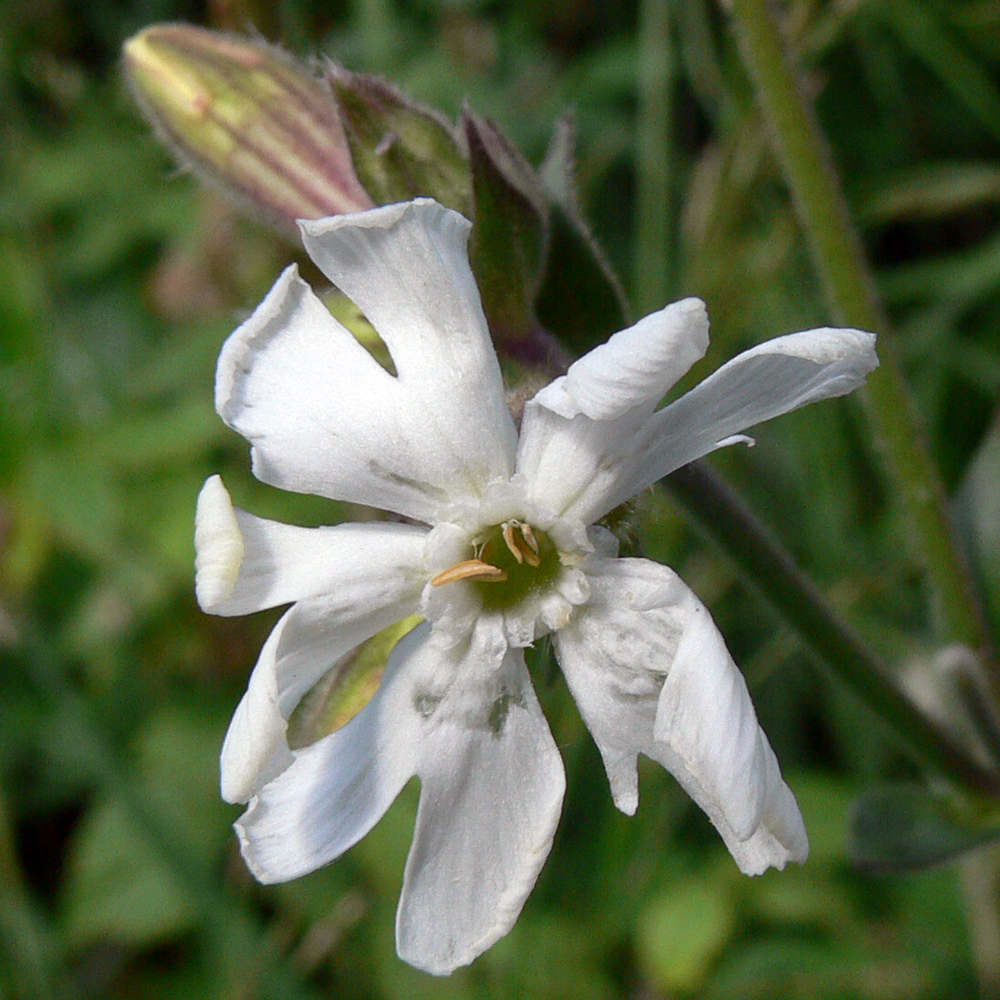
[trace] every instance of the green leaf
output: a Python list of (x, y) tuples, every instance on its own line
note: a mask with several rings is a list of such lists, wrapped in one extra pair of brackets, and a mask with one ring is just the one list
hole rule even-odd
[(146, 843), (124, 809), (113, 800), (102, 799), (91, 808), (75, 835), (64, 907), (64, 931), (71, 945), (82, 946), (108, 939), (126, 944), (147, 945), (165, 941), (189, 929), (194, 923), (195, 913), (181, 888), (163, 864), (157, 852)]
[(900, 38), (927, 66), (993, 137), (1000, 137), (1000, 92), (988, 69), (967, 52), (953, 37), (949, 28), (936, 17), (932, 5), (922, 2), (896, 1), (875, 6), (878, 13), (888, 16)]
[(541, 184), (533, 169), (510, 142), (488, 121), (467, 110), (463, 116), (471, 166), (475, 220), (470, 249), (470, 256), (493, 337), (500, 349), (506, 353), (521, 356), (525, 345), (533, 343), (535, 325), (534, 305), (543, 272), (547, 239), (547, 212)]
[[(161, 943), (189, 930), (198, 917), (183, 884), (117, 801), (102, 797), (90, 809), (75, 832), (69, 856), (69, 866), (61, 903), (66, 936), (76, 947), (107, 939), (139, 946)], [(229, 835), (230, 811), (218, 797), (218, 750), (225, 724), (223, 719), (210, 714), (171, 708), (152, 718), (138, 739), (139, 772), (143, 786), (172, 823), (176, 834), (184, 839), (199, 856), (209, 858), (218, 854)]]
[(806, 772), (789, 779), (805, 821), (810, 843), (809, 862), (827, 865), (846, 864), (845, 834), (847, 821), (857, 790), (856, 786), (825, 774)]
[(427, 195), (468, 216), (471, 205), (471, 188), (469, 168), (454, 131), (444, 118), (410, 100), (388, 82), (371, 75), (351, 72), (333, 64), (329, 71), (329, 79), (340, 106), (356, 173), (376, 204), (387, 204)]
[(957, 508), (972, 549), (976, 569), (982, 582), (996, 622), (1000, 617), (1000, 422), (995, 422), (981, 443), (975, 456), (969, 467), (959, 492)]
[(829, 877), (823, 877), (825, 873), (813, 863), (815, 859), (810, 855), (810, 864), (803, 868), (791, 867), (772, 877), (745, 882), (746, 908), (752, 908), (755, 918), (798, 928), (808, 926), (828, 928), (834, 931), (847, 925), (851, 918), (850, 907), (842, 886)]
[(989, 162), (961, 162), (920, 165), (895, 174), (859, 200), (858, 215), (867, 224), (886, 225), (909, 219), (936, 219), (955, 213), (984, 210), (1000, 201), (1000, 168)]
[(412, 615), (384, 629), (333, 664), (324, 676), (303, 697), (291, 715), (288, 726), (288, 741), (292, 749), (306, 746), (341, 728), (367, 704), (378, 690), (388, 659), (397, 642), (423, 620), (419, 615)]
[(934, 795), (918, 785), (894, 785), (874, 789), (865, 794), (856, 804), (849, 831), (848, 850), (855, 864), (869, 871), (882, 873), (915, 871), (946, 862), (980, 846), (1000, 839), (1000, 828), (983, 826), (960, 814), (954, 803)]
[(483, 967), (489, 970), (494, 981), (505, 981), (519, 984), (523, 996), (545, 998), (549, 1000), (610, 1000), (621, 995), (609, 977), (604, 951), (589, 924), (554, 913), (539, 912), (535, 909), (521, 916), (509, 936), (503, 939), (484, 956)]
[(637, 923), (635, 944), (640, 965), (655, 985), (669, 995), (678, 990), (694, 990), (706, 976), (714, 959), (722, 950), (732, 935), (736, 922), (736, 912), (725, 882), (692, 878), (672, 883), (665, 893), (649, 903), (641, 914)]

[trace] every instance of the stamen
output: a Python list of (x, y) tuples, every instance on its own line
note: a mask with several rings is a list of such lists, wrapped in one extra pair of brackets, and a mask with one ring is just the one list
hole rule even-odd
[(477, 559), (471, 559), (460, 563), (438, 574), (430, 580), (431, 585), (437, 587), (464, 579), (477, 579), (490, 582), (501, 582), (507, 579), (507, 574), (504, 570)]
[[(525, 562), (532, 567), (538, 567), (540, 563), (538, 544), (530, 525), (512, 518), (501, 526), (503, 538), (509, 550), (519, 565)], [(518, 529), (521, 534), (520, 539), (517, 534)]]
[(524, 541), (528, 547), (520, 546), (525, 560), (531, 567), (537, 567), (540, 565), (539, 548), (537, 541), (531, 528), (527, 523), (520, 523), (520, 530)]
[(519, 565), (523, 562), (524, 556), (517, 543), (515, 533), (518, 522), (514, 521), (507, 521), (502, 526), (502, 534), (505, 542), (509, 550)]
[(539, 553), (539, 546), (532, 529), (530, 525), (526, 523), (521, 523), (521, 533), (531, 549), (536, 555)]

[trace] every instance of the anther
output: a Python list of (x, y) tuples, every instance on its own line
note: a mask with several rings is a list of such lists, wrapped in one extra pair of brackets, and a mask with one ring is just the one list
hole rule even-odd
[(525, 560), (531, 567), (536, 567), (540, 566), (539, 548), (530, 525), (522, 522), (520, 529), (524, 544), (520, 545)]
[(501, 582), (507, 579), (507, 574), (504, 570), (478, 559), (471, 559), (457, 564), (433, 577), (430, 581), (431, 585), (437, 587), (464, 579), (476, 579), (491, 582)]
[[(538, 543), (531, 528), (528, 524), (513, 519), (504, 523), (502, 527), (502, 535), (509, 550), (519, 564), (525, 562), (532, 567), (538, 567), (540, 563)], [(519, 538), (516, 531), (520, 531), (520, 538)]]
[(503, 524), (502, 529), (502, 534), (505, 542), (509, 550), (519, 565), (524, 561), (524, 555), (517, 543), (515, 532), (518, 523), (515, 521), (508, 521)]
[(522, 523), (520, 527), (522, 535), (535, 555), (539, 555), (539, 546), (532, 529), (530, 525), (526, 523)]

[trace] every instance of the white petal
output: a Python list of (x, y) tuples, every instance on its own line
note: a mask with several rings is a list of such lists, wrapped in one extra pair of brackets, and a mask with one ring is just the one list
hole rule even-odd
[(785, 860), (804, 861), (808, 850), (807, 838), (794, 797), (781, 778), (778, 763), (756, 717), (747, 687), (707, 609), (688, 591), (676, 607), (685, 629), (661, 693), (654, 728), (657, 745), (669, 748), (671, 756), (661, 753), (659, 759), (670, 769), (718, 827), (733, 832), (727, 842), (742, 870), (755, 875), (772, 865), (783, 867)]
[(687, 298), (647, 316), (631, 327), (613, 335), (608, 342), (594, 349), (570, 366), (565, 377), (557, 379), (533, 397), (539, 404), (568, 419), (580, 413), (594, 420), (608, 420), (619, 416), (636, 406), (645, 406), (651, 412), (665, 394), (704, 354), (708, 345), (708, 318), (704, 303), (699, 299)]
[(617, 504), (607, 502), (608, 498), (617, 495), (628, 474), (634, 437), (651, 419), (645, 408), (637, 407), (614, 420), (593, 420), (580, 413), (569, 420), (539, 403), (536, 398), (525, 404), (516, 469), (527, 480), (530, 501), (558, 516), (566, 515), (590, 525)]
[(878, 366), (874, 335), (855, 330), (823, 328), (785, 336), (764, 343), (737, 356), (682, 397), (655, 414), (645, 438), (643, 452), (647, 452), (651, 470), (641, 476), (646, 485), (722, 445), (746, 429), (810, 403), (847, 394), (863, 384), (867, 375)]
[(335, 859), (370, 831), (411, 776), (418, 773), (422, 783), (415, 838), (407, 864), (397, 922), (400, 957), (419, 967), (441, 975), (471, 961), (512, 926), (551, 846), (564, 790), (562, 763), (536, 700), (520, 653), (506, 653), (498, 620), (482, 620), (462, 649), (442, 650), (429, 637), (429, 625), (420, 625), (398, 643), (377, 696), (344, 728), (295, 754), (294, 763), (260, 791), (236, 825), (247, 864), (261, 882), (276, 882), (298, 877)]
[(561, 759), (535, 696), (520, 651), (505, 652), (498, 623), (480, 619), (449, 694), (429, 717), (422, 742), (418, 772), (422, 784), (415, 836), (407, 864), (397, 920), (397, 944), (401, 958), (439, 976), (467, 964), (507, 932), (515, 922), (549, 852), (559, 817), (565, 784)]
[(861, 385), (866, 375), (877, 366), (873, 335), (858, 331), (822, 329), (777, 338), (739, 355), (687, 394), (651, 415), (639, 405), (612, 420), (592, 420), (581, 412), (569, 419), (532, 400), (526, 405), (517, 466), (529, 481), (532, 500), (560, 514), (590, 523), (677, 468), (725, 444), (744, 439), (740, 432), (761, 422), (811, 402), (844, 394)]
[(261, 882), (272, 883), (296, 878), (329, 863), (356, 843), (376, 824), (416, 770), (423, 719), (414, 707), (412, 687), (406, 669), (409, 653), (425, 641), (430, 627), (423, 624), (401, 639), (389, 660), (380, 690), (363, 710), (338, 731), (295, 753), (293, 763), (258, 793), (235, 825), (248, 867)]
[(196, 515), (196, 590), (202, 610), (218, 615), (242, 615), (325, 593), (356, 594), (359, 600), (371, 603), (395, 603), (401, 591), (415, 588), (418, 592), (428, 577), (423, 561), (428, 530), (420, 526), (381, 522), (352, 523), (314, 528), (305, 528), (264, 519), (234, 507), (218, 476), (210, 478), (200, 494)]
[(281, 618), (265, 644), (226, 735), (221, 755), (222, 797), (229, 802), (244, 802), (292, 761), (287, 742), (287, 722), (300, 700), (335, 664), (372, 636), (414, 612), (419, 604), (420, 583), (409, 576), (388, 573), (375, 561), (358, 568), (356, 577), (345, 574), (339, 586), (329, 594), (300, 600)]
[(617, 806), (627, 813), (634, 812), (638, 799), (636, 756), (641, 752), (668, 768), (711, 819), (743, 872), (758, 873), (770, 866), (783, 867), (788, 860), (804, 861), (808, 847), (802, 820), (793, 796), (782, 780), (774, 755), (758, 724), (745, 684), (704, 606), (672, 571), (648, 560), (596, 561), (591, 574), (592, 599), (555, 638), (558, 658), (582, 714), (601, 751)]
[(358, 305), (387, 345), (410, 407), (420, 415), (435, 466), (445, 469), (450, 480), (466, 484), (450, 492), (479, 495), (482, 483), (512, 475), (517, 433), (507, 407), (505, 388), (467, 255), (470, 222), (428, 198), (368, 211), (300, 223), (306, 249), (331, 281)]
[(255, 475), (272, 485), (388, 509), (425, 521), (435, 521), (443, 503), (458, 496), (480, 496), (489, 480), (511, 474), (516, 441), (499, 371), (465, 253), (467, 222), (433, 203), (416, 203), (305, 224), (305, 240), (324, 268), (367, 313), (391, 348), (399, 378), (389, 375), (333, 316), (290, 267), (257, 310), (225, 343), (218, 366), (215, 403), (223, 419), (252, 443)]
[[(389, 476), (393, 455), (388, 442), (393, 421), (404, 416), (396, 382), (332, 316), (292, 266), (286, 270), (257, 310), (227, 340), (220, 355), (216, 380), (216, 408), (225, 422), (251, 442), (254, 473), (263, 481), (282, 488), (422, 515), (435, 503), (434, 488), (420, 469), (412, 468), (405, 482), (394, 483)], [(389, 466), (379, 464), (388, 456)]]
[(603, 494), (616, 489), (632, 437), (640, 430), (665, 393), (705, 352), (708, 342), (708, 321), (703, 302), (697, 299), (685, 299), (649, 316), (617, 334), (573, 364), (565, 376), (554, 381), (525, 405), (516, 467), (528, 479), (531, 500), (557, 513), (583, 511), (585, 524), (597, 519), (588, 515), (595, 502), (600, 505)]
[[(246, 802), (257, 791), (289, 766), (293, 759), (287, 740), (287, 723), (292, 711), (282, 712), (280, 708), (279, 680), (277, 671), (278, 653), (285, 625), (295, 611), (293, 607), (275, 626), (262, 649), (247, 688), (236, 709), (227, 731), (220, 755), (220, 787), (222, 799), (231, 803)], [(317, 682), (335, 662), (318, 657), (311, 672)]]

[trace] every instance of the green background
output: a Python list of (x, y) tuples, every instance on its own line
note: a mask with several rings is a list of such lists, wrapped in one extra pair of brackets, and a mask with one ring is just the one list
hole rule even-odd
[[(539, 662), (534, 678), (568, 768), (569, 790), (553, 852), (515, 930), (467, 970), (437, 981), (395, 958), (392, 922), (419, 789), (412, 785), (369, 837), (332, 867), (289, 885), (260, 888), (245, 871), (229, 827), (238, 812), (217, 798), (217, 752), (273, 614), (222, 620), (201, 615), (191, 593), (193, 502), (206, 475), (222, 472), (237, 501), (258, 513), (309, 524), (340, 518), (347, 511), (253, 483), (245, 446), (212, 411), (213, 370), (220, 344), (297, 252), (176, 171), (130, 103), (118, 65), (121, 42), (148, 23), (176, 18), (225, 29), (255, 28), (303, 57), (325, 54), (355, 69), (381, 73), (452, 117), (467, 99), (539, 163), (559, 116), (575, 112), (582, 204), (640, 313), (684, 294), (702, 295), (712, 317), (712, 348), (696, 377), (761, 339), (829, 322), (798, 224), (720, 7), (705, 0), (677, 0), (668, 38), (652, 38), (658, 6), (588, 0), (215, 3), (8, 0), (0, 9), (0, 997), (449, 998), (967, 998), (999, 967), (995, 859), (988, 850), (928, 873), (874, 877), (852, 868), (844, 845), (852, 802), (878, 781), (916, 776), (870, 715), (810, 658), (760, 598), (659, 494), (641, 498), (631, 518), (636, 548), (675, 567), (711, 608), (748, 680), (763, 723), (802, 806), (814, 849), (806, 866), (744, 879), (705, 820), (663, 772), (643, 762), (640, 812), (631, 820), (614, 811), (599, 758), (558, 675)], [(788, 1), (780, 5), (897, 333), (897, 347), (992, 614), (1000, 618), (1000, 211), (1000, 3), (977, 0)], [(713, 457), (862, 635), (901, 675), (920, 676), (936, 653), (913, 544), (886, 487), (856, 401), (836, 401), (782, 419), (756, 432), (757, 446)], [(648, 97), (648, 67), (666, 68), (667, 104)]]

